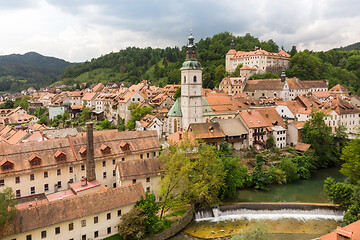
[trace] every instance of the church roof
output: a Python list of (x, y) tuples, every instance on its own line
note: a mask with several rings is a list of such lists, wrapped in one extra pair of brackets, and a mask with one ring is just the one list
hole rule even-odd
[(171, 108), (168, 113), (168, 116), (177, 117), (182, 117), (181, 106), (181, 102), (179, 97), (175, 102), (173, 106)]

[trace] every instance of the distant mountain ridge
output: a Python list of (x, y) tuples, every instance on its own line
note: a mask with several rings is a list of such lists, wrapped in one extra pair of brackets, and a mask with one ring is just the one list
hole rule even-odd
[(360, 50), (360, 42), (358, 42), (344, 47), (336, 48), (336, 50), (342, 50), (349, 51), (356, 50)]
[(37, 88), (49, 85), (53, 82), (57, 81), (68, 66), (75, 65), (64, 60), (53, 57), (47, 57), (35, 52), (29, 52), (24, 54), (13, 54), (0, 56), (0, 91), (18, 91), (26, 88), (30, 86)]

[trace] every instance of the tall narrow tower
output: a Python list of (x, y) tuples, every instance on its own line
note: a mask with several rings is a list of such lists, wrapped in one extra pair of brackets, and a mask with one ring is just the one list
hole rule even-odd
[(184, 131), (186, 131), (190, 123), (202, 123), (202, 68), (196, 57), (196, 47), (194, 44), (194, 38), (191, 33), (188, 44), (186, 48), (186, 59), (182, 66), (181, 71), (181, 100), (182, 122), (182, 126)]

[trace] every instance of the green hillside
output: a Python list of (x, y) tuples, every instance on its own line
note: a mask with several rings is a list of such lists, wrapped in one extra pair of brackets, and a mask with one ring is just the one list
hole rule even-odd
[(46, 57), (34, 52), (30, 52), (23, 55), (17, 54), (13, 54), (4, 56), (0, 56), (0, 91), (18, 91), (32, 86), (36, 88), (46, 86), (60, 79), (60, 75), (67, 69), (65, 68), (73, 64), (63, 60), (52, 57)]

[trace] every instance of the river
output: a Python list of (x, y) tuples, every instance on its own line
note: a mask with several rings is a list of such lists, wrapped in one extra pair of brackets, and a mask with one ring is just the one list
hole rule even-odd
[[(251, 189), (241, 189), (237, 191), (237, 195), (233, 198), (230, 198), (223, 201), (224, 203), (247, 202), (292, 202), (315, 203), (330, 203), (323, 191), (323, 186), (324, 182), (327, 177), (332, 177), (337, 181), (342, 181), (346, 178), (339, 172), (339, 168), (331, 168), (327, 169), (320, 169), (308, 180), (303, 179), (292, 183), (281, 185), (272, 185), (269, 187), (269, 191), (263, 191)], [(276, 232), (269, 235), (273, 240), (278, 239), (311, 239), (324, 234), (336, 227), (340, 223), (333, 221), (329, 221), (319, 220), (318, 222), (310, 224), (305, 224), (304, 221), (291, 220), (284, 220), (285, 223), (285, 227), (293, 229), (301, 229), (301, 232), (295, 232), (283, 231), (287, 233)], [(220, 222), (216, 224), (213, 222), (195, 222), (195, 221), (184, 230), (185, 231), (170, 239), (174, 240), (189, 239), (189, 240), (198, 239), (184, 234), (184, 232), (194, 232), (203, 230), (212, 232), (211, 228), (219, 228), (214, 225), (220, 225), (220, 228), (224, 228), (227, 224), (231, 224), (233, 229), (234, 222)], [(277, 226), (284, 223), (276, 222), (269, 222), (270, 225)], [(317, 226), (315, 231), (311, 229), (314, 225)], [(297, 221), (299, 225), (294, 225), (296, 221)], [(317, 231), (322, 227), (323, 231)]]

